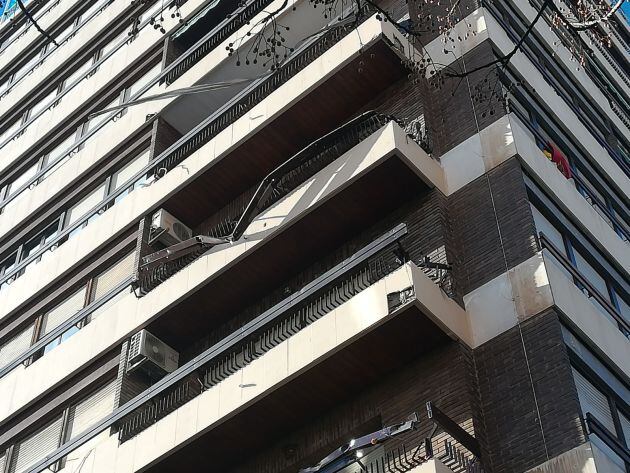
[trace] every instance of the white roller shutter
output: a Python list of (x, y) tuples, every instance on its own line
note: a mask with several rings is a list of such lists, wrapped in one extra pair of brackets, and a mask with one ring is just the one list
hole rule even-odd
[(66, 226), (69, 226), (83, 216), (87, 212), (104, 199), (105, 195), (105, 185), (103, 184), (92, 192), (68, 211), (66, 217)]
[(60, 442), (62, 426), (62, 418), (60, 416), (44, 428), (40, 430), (30, 437), (18, 443), (14, 447), (11, 464), (9, 470), (10, 473), (20, 473), (25, 471), (31, 466), (52, 452), (59, 446)]
[(584, 416), (589, 413), (613, 434), (617, 433), (612, 416), (609, 403), (608, 398), (583, 376), (583, 375), (573, 368), (573, 374), (577, 389), (581, 408)]
[(123, 258), (93, 280), (92, 292), (90, 300), (97, 300), (119, 284), (126, 278), (132, 275), (135, 256), (135, 252), (133, 252)]
[(45, 335), (71, 317), (83, 307), (85, 300), (86, 288), (85, 286), (65, 300), (60, 304), (44, 315), (42, 323), (41, 336)]
[(100, 420), (112, 412), (114, 408), (116, 379), (112, 381), (72, 407), (69, 414), (68, 433), (67, 439), (69, 440), (75, 437)]
[(6, 343), (0, 347), (0, 368), (5, 366), (15, 359), (22, 353), (26, 351), (31, 345), (34, 329), (34, 325), (32, 325), (15, 336)]
[(124, 167), (120, 170), (112, 175), (111, 186), (111, 192), (113, 192), (123, 185), (129, 185), (133, 184), (132, 182), (128, 183), (129, 179), (143, 168), (149, 161), (149, 149), (136, 157)]

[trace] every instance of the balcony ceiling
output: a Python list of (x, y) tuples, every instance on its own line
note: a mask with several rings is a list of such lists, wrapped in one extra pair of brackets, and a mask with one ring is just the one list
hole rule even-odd
[[(151, 324), (149, 330), (178, 350), (183, 350), (195, 340), (257, 301), (292, 277), (373, 225), (405, 203), (429, 190), (425, 183), (398, 157), (392, 156), (341, 192), (265, 243), (259, 245), (254, 253), (240, 261), (181, 303), (174, 307)], [(391, 225), (385, 231), (399, 222), (392, 220)]]
[(308, 144), (344, 123), (359, 112), (378, 94), (407, 73), (398, 56), (384, 42), (379, 41), (359, 57), (346, 66), (308, 95), (295, 104), (194, 181), (171, 198), (165, 205), (168, 210), (190, 226), (194, 227), (246, 190), (255, 185), (268, 173)]
[(388, 374), (393, 373), (404, 365), (440, 346), (450, 342), (448, 336), (417, 308), (411, 306), (328, 358), (249, 406), (145, 471), (153, 473), (162, 473), (188, 471), (225, 471), (285, 437), (289, 433), (321, 416), (338, 404), (351, 399), (373, 385), (386, 381)]

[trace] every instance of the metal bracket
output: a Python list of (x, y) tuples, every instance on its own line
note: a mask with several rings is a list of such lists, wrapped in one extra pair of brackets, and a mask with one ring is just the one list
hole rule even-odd
[(440, 428), (456, 440), (476, 457), (481, 459), (481, 450), (477, 439), (471, 435), (462, 428), (454, 421), (434, 405), (432, 401), (428, 401), (426, 405), (428, 416), (434, 423), (434, 427), (429, 437), (429, 439), (433, 437)]

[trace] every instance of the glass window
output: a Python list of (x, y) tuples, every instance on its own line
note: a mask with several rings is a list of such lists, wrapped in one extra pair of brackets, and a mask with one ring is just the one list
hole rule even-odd
[(22, 121), (21, 119), (18, 119), (3, 132), (0, 135), (0, 143), (4, 142), (7, 139), (20, 128)]
[(128, 34), (127, 30), (124, 30), (103, 47), (101, 51), (101, 57), (103, 57), (107, 55), (110, 51), (114, 50), (123, 39), (129, 37)]
[(52, 105), (51, 103), (57, 94), (57, 90), (55, 89), (47, 95), (37, 103), (30, 109), (30, 117), (36, 116), (39, 112), (47, 107)]
[(81, 14), (81, 18), (82, 22), (84, 22), (88, 20), (93, 13), (103, 8), (107, 2), (107, 0), (100, 0), (102, 1), (97, 1), (91, 6)]
[(153, 79), (158, 75), (161, 69), (161, 65), (159, 64), (155, 66), (145, 74), (129, 87), (129, 97), (133, 96), (144, 87)]
[(20, 79), (24, 73), (28, 72), (30, 73), (35, 64), (40, 60), (41, 56), (41, 51), (37, 53), (29, 60), (19, 69), (14, 73), (13, 78), (13, 82)]
[(30, 167), (25, 171), (13, 180), (9, 186), (7, 197), (13, 194), (25, 184), (37, 173), (38, 169), (38, 165), (36, 164)]
[(87, 73), (87, 72), (93, 64), (93, 59), (91, 58), (80, 66), (65, 79), (64, 84), (64, 89), (75, 83), (74, 82), (78, 79)]
[(130, 179), (142, 169), (149, 161), (150, 151), (146, 150), (121, 169), (112, 175), (110, 183), (110, 193), (114, 192), (123, 186), (127, 186), (127, 190), (115, 198), (115, 203), (119, 202), (131, 192), (135, 189), (147, 183), (147, 175), (142, 176), (134, 182), (130, 182)]
[[(37, 235), (24, 245), (20, 260), (23, 261), (35, 254), (43, 248), (54, 238), (55, 238), (58, 232), (59, 222), (56, 221), (43, 231)], [(22, 272), (25, 273), (32, 269), (36, 264), (50, 256), (51, 252), (54, 249), (52, 248), (33, 260), (23, 268)]]
[(93, 191), (70, 209), (67, 211), (65, 226), (69, 226), (85, 215), (85, 213), (102, 201), (105, 196), (105, 185), (103, 184)]
[(11, 473), (21, 473), (52, 452), (59, 446), (61, 438), (62, 428), (62, 418), (59, 416), (45, 427), (29, 437), (15, 444), (13, 451), (12, 459), (9, 471)]
[(82, 288), (70, 296), (44, 315), (42, 319), (42, 324), (40, 334), (40, 338), (49, 333), (65, 321), (70, 318), (84, 306), (86, 293), (86, 288), (84, 285)]
[(0, 368), (5, 366), (17, 358), (21, 354), (25, 352), (31, 345), (34, 332), (34, 324), (31, 325), (14, 336), (1, 346), (0, 347)]
[(98, 276), (93, 279), (92, 286), (92, 291), (90, 295), (90, 301), (97, 300), (120, 284), (121, 284), (123, 280), (133, 274), (135, 257), (135, 252), (132, 252), (120, 260)]
[(627, 321), (630, 322), (630, 305), (616, 290), (615, 295), (615, 297), (620, 315)]
[(80, 402), (70, 408), (68, 424), (68, 431), (66, 435), (66, 440), (71, 440), (112, 412), (114, 408), (116, 389), (116, 380), (113, 380), (99, 389)]
[(97, 309), (92, 312), (89, 316), (89, 320), (90, 322), (94, 320), (106, 312), (112, 307), (119, 301), (126, 297), (131, 291), (131, 289), (126, 289), (128, 290), (123, 290), (115, 296), (110, 299)]
[(545, 218), (539, 210), (534, 206), (530, 204), (536, 228), (539, 233), (543, 233), (548, 240), (563, 254), (566, 256), (565, 244), (561, 232), (557, 230), (555, 226)]
[(625, 443), (628, 448), (630, 448), (630, 418), (624, 414), (620, 413), (619, 415), (621, 428), (625, 439)]
[(616, 432), (615, 426), (612, 415), (609, 402), (607, 396), (598, 389), (579, 372), (572, 367), (574, 379), (576, 386), (581, 409), (584, 417), (589, 413), (607, 429), (612, 433)]

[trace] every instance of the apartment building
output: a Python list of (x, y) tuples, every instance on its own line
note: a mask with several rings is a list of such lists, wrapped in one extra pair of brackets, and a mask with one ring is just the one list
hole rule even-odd
[[(554, 22), (549, 3), (542, 0), (379, 1), (366, 3), (301, 0), (32, 0), (25, 4), (43, 33), (18, 10), (0, 24), (0, 472), (259, 472), (263, 473), (630, 472), (630, 29), (619, 12), (602, 25), (575, 34)], [(509, 54), (519, 44), (518, 51), (498, 68), (487, 65)], [(595, 39), (604, 30), (610, 45)]]

